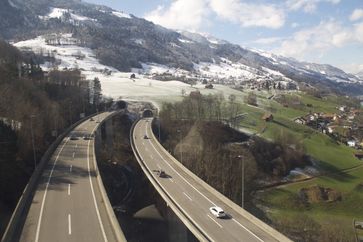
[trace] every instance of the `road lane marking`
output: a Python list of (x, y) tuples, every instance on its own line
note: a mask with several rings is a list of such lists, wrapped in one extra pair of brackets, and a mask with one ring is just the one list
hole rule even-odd
[(161, 167), (158, 163), (157, 165), (160, 170), (161, 168)]
[(183, 193), (191, 202), (192, 200), (193, 199), (184, 192)]
[(174, 183), (173, 179), (171, 178), (168, 179), (173, 183)]
[(78, 146), (78, 144), (75, 144), (75, 148), (79, 147)]
[(222, 226), (209, 215), (207, 214), (208, 217), (221, 228), (224, 228)]
[[(162, 160), (176, 173), (188, 184), (201, 195), (212, 204), (215, 206), (218, 206), (213, 203), (213, 202), (197, 189), (190, 183), (178, 172), (165, 160), (161, 154), (156, 148), (152, 142), (152, 140), (150, 140), (150, 144), (159, 155)], [(261, 239), (255, 234), (244, 226), (239, 223), (238, 221), (233, 218), (233, 222), (234, 221), (238, 224), (248, 232), (260, 241), (263, 242), (263, 240)], [(148, 133), (147, 126), (145, 126), (145, 129), (147, 135)], [(212, 219), (213, 221), (217, 223), (216, 221)], [(209, 215), (207, 216), (211, 218)], [(220, 226), (219, 223), (218, 225)]]
[(71, 216), (72, 215), (68, 214), (68, 233), (70, 236), (72, 232), (71, 229)]
[(73, 160), (75, 156), (75, 152), (73, 152), (72, 156)]
[(68, 195), (70, 195), (70, 184), (68, 184)]
[[(92, 194), (94, 203), (96, 210), (96, 212), (101, 230), (104, 240), (106, 242), (108, 241), (103, 225), (100, 214), (99, 210), (95, 196), (95, 194), (92, 181), (90, 167), (90, 144), (91, 140), (88, 141), (87, 156), (87, 164), (89, 179)], [(99, 126), (97, 125), (96, 125), (92, 132), (93, 133), (96, 129)], [(92, 158), (95, 159), (95, 157)]]
[(232, 220), (247, 231), (260, 241), (263, 242), (265, 241), (261, 239), (255, 234), (247, 228), (241, 224), (236, 220), (233, 218), (232, 219)]
[(72, 171), (72, 165), (70, 165), (70, 174)]
[[(170, 163), (166, 161), (160, 153), (155, 147), (151, 141), (150, 142), (150, 143), (154, 149), (159, 155), (162, 160), (177, 174), (188, 184), (196, 191), (207, 200), (214, 206), (218, 206), (207, 197), (197, 189), (189, 182), (177, 171), (172, 166), (172, 165), (168, 164)], [(145, 127), (146, 129), (146, 131), (148, 134), (147, 130), (147, 126)]]
[(39, 241), (40, 225), (41, 227), (42, 218), (44, 210), (44, 206), (47, 194), (47, 192), (50, 182), (52, 176), (57, 162), (59, 158), (60, 154), (63, 150), (65, 146), (69, 140), (69, 138), (66, 138), (65, 141), (57, 155), (52, 167), (51, 172), (50, 172), (44, 193), (40, 210), (40, 214), (38, 220), (36, 232), (35, 242), (37, 242)]

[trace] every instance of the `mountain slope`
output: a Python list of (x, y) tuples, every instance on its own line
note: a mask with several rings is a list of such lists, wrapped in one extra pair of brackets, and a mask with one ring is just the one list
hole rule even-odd
[[(44, 0), (8, 0), (6, 6), (6, 12), (0, 14), (0, 35), (4, 38), (16, 41), (56, 32), (71, 33), (74, 38), (78, 39), (80, 46), (92, 49), (96, 57), (102, 64), (116, 68), (121, 71), (129, 71), (133, 68), (144, 68), (146, 63), (157, 63), (171, 69), (184, 70), (191, 74), (196, 73), (203, 76), (226, 79), (233, 77), (235, 83), (256, 78), (261, 79), (305, 82), (317, 86), (353, 94), (359, 94), (363, 93), (362, 81), (355, 76), (348, 74), (337, 68), (327, 65), (321, 65), (296, 61), (292, 59), (243, 48), (225, 41), (216, 39), (210, 36), (186, 32), (178, 32), (167, 29), (140, 18), (113, 10), (107, 7), (90, 4), (75, 0), (48, 1)], [(4, 19), (8, 19), (8, 24), (4, 24)], [(16, 23), (14, 27), (9, 24), (13, 22)]]

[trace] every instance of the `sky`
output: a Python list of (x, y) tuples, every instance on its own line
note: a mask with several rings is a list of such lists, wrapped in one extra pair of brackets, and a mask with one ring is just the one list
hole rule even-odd
[(101, 0), (83, 0), (92, 3), (104, 5), (148, 20), (168, 28), (209, 34), (215, 37), (246, 47), (270, 52), (304, 61), (333, 65), (351, 73), (357, 73), (363, 70), (363, 0)]

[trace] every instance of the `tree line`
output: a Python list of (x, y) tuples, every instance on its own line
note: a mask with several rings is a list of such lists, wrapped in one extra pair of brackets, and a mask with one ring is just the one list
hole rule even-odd
[[(5, 42), (0, 40), (0, 203), (11, 209), (14, 208), (35, 167), (48, 147), (60, 133), (73, 123), (81, 118), (81, 113), (88, 115), (104, 108), (102, 101), (101, 86), (98, 79), (89, 82), (84, 79), (79, 70), (63, 71), (55, 70), (45, 73), (41, 70), (34, 54), (24, 54), (14, 47)], [(34, 139), (34, 148), (36, 161), (34, 161), (32, 142), (32, 135)], [(5, 228), (0, 228), (0, 233)]]

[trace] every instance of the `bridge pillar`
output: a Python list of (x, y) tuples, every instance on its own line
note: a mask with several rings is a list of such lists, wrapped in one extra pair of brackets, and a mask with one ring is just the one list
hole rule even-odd
[(175, 214), (169, 207), (167, 210), (167, 215), (166, 213), (168, 224), (169, 240), (171, 241), (184, 242), (188, 242), (195, 241), (190, 239), (190, 237), (195, 237), (189, 235), (191, 234), (187, 228)]

